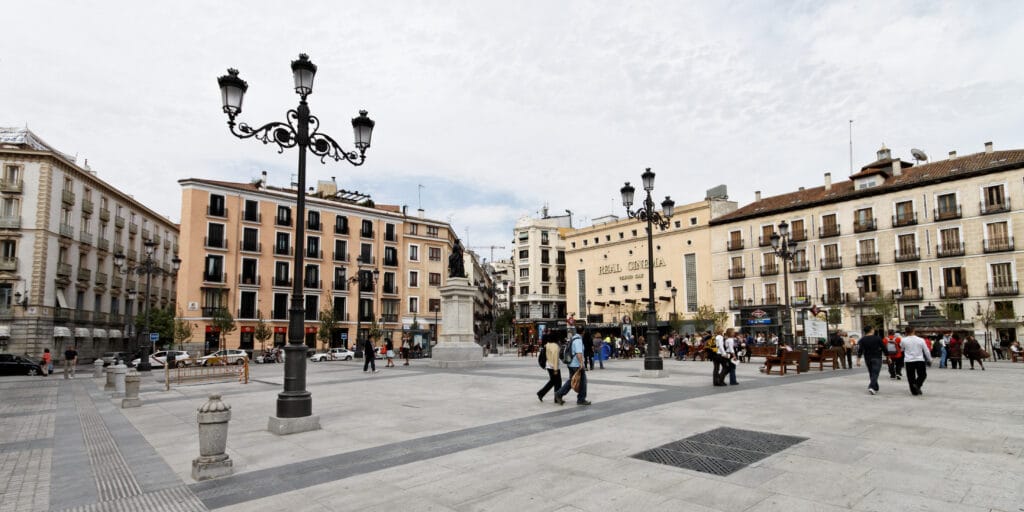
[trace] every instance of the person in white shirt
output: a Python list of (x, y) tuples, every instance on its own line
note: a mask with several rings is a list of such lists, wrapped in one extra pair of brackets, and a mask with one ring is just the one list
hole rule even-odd
[(738, 385), (735, 372), (736, 370), (737, 348), (736, 335), (733, 328), (729, 327), (725, 332), (724, 349), (720, 346), (720, 352), (726, 360), (728, 367), (729, 385)]
[(912, 326), (908, 328), (907, 335), (902, 338), (901, 346), (903, 353), (908, 382), (911, 393), (916, 396), (922, 394), (921, 388), (927, 376), (926, 371), (927, 364), (931, 361), (932, 357), (925, 340), (915, 335), (916, 328)]

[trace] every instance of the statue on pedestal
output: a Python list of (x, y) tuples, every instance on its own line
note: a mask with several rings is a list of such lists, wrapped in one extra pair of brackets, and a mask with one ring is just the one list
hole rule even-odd
[(463, 249), (459, 240), (456, 239), (452, 248), (452, 251), (449, 257), (448, 266), (449, 276), (450, 278), (455, 277), (461, 278), (466, 277), (463, 256)]

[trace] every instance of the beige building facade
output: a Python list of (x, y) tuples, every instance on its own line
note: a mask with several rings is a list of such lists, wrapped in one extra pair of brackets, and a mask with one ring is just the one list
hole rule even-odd
[[(364, 337), (374, 321), (398, 342), (397, 332), (414, 324), (437, 333), (440, 318), (440, 287), (448, 281), (447, 264), (455, 236), (448, 224), (416, 215), (408, 215), (403, 207), (374, 205), (368, 196), (337, 189), (333, 182), (319, 182), (316, 192), (307, 194), (307, 219), (293, 219), (296, 198), (295, 189), (268, 186), (266, 173), (253, 183), (236, 183), (197, 179), (182, 179), (182, 258), (179, 294), (185, 318), (196, 326), (207, 351), (217, 348), (220, 336), (211, 320), (218, 309), (228, 309), (239, 327), (220, 347), (256, 350), (286, 343), (295, 251), (304, 251), (303, 287), (305, 302), (304, 337), (308, 346), (318, 346), (319, 311), (332, 309), (338, 321), (330, 336), (330, 346), (353, 346), (358, 328)], [(274, 337), (262, 344), (253, 336), (259, 316), (272, 327)], [(306, 221), (306, 241), (295, 241), (295, 224)]]
[(569, 216), (549, 216), (545, 206), (539, 218), (523, 217), (517, 223), (514, 229), (511, 292), (511, 301), (515, 324), (515, 335), (522, 341), (536, 338), (545, 327), (554, 326), (565, 320), (566, 297), (566, 272), (564, 231), (569, 228), (570, 220)]
[[(645, 223), (635, 219), (608, 217), (596, 219), (592, 226), (571, 230), (566, 233), (567, 312), (577, 318), (587, 318), (594, 324), (616, 324), (637, 311), (646, 311), (648, 299), (648, 276), (653, 267), (655, 275), (655, 308), (660, 324), (667, 325), (673, 314), (684, 321), (684, 330), (692, 331), (694, 327), (689, 321), (700, 305), (715, 303), (712, 294), (711, 230), (708, 225), (713, 218), (729, 213), (736, 208), (736, 204), (723, 195), (676, 207), (667, 230), (653, 229), (654, 257), (653, 264), (648, 261), (648, 246)], [(677, 291), (674, 301), (671, 291), (674, 287)]]
[[(103, 180), (85, 164), (79, 165), (73, 157), (56, 150), (27, 129), (0, 128), (0, 256), (0, 351), (27, 355), (37, 360), (45, 347), (62, 357), (65, 346), (75, 346), (85, 361), (107, 351), (128, 351), (136, 349), (134, 320), (145, 304), (145, 276), (121, 273), (114, 265), (114, 254), (124, 253), (128, 266), (137, 266), (146, 258), (143, 245), (147, 239), (156, 242), (153, 258), (157, 265), (168, 271), (166, 275), (154, 275), (150, 285), (149, 308), (175, 309), (175, 280), (170, 263), (178, 249), (178, 226)], [(138, 299), (130, 302), (128, 290), (138, 291)]]
[[(789, 268), (789, 293), (797, 337), (801, 335), (807, 307), (842, 310), (840, 328), (861, 332), (866, 324), (904, 327), (931, 303), (960, 328), (984, 334), (981, 318), (986, 310), (998, 311), (996, 323), (989, 329), (995, 339), (1020, 339), (1019, 324), (1024, 305), (1018, 285), (1024, 252), (1014, 241), (1022, 234), (1021, 210), (1024, 205), (1024, 150), (995, 151), (989, 142), (981, 152), (917, 165), (894, 158), (884, 146), (873, 161), (848, 179), (833, 183), (828, 173), (820, 186), (758, 200), (711, 223), (715, 307), (731, 311), (738, 325), (756, 330), (777, 331), (785, 302), (785, 269), (772, 253), (771, 237), (782, 220), (787, 222), (798, 253)], [(875, 305), (881, 299), (895, 307), (891, 318)], [(758, 320), (749, 315), (759, 310), (769, 313)]]

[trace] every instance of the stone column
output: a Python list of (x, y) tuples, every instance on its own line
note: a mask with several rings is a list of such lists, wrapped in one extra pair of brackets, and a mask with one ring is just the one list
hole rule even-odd
[(226, 453), (226, 446), (228, 427), (231, 416), (231, 406), (221, 401), (221, 394), (210, 394), (208, 402), (199, 407), (197, 416), (199, 435), (200, 456), (192, 461), (192, 478), (199, 481), (230, 475), (233, 471), (233, 462)]
[(112, 392), (115, 390), (113, 368), (114, 364), (109, 365), (104, 370), (106, 377), (104, 388), (104, 392)]
[(117, 364), (112, 366), (112, 373), (114, 377), (114, 397), (125, 397), (125, 380), (127, 371), (127, 367), (119, 360)]
[(96, 359), (93, 364), (94, 369), (93, 370), (93, 378), (104, 378), (104, 370), (103, 363), (102, 359)]
[(125, 376), (125, 397), (122, 401), (121, 406), (123, 408), (129, 408), (140, 407), (142, 403), (139, 397), (140, 379), (140, 375), (136, 370), (132, 369)]
[(473, 311), (474, 297), (477, 292), (476, 287), (472, 286), (466, 278), (448, 278), (448, 284), (440, 288), (442, 305), (442, 327), (438, 342), (431, 350), (431, 367), (454, 368), (477, 367), (483, 365), (483, 348), (475, 342), (473, 330)]

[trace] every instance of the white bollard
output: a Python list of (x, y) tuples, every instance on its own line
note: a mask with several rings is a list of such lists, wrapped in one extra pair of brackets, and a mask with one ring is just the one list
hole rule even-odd
[(114, 397), (125, 397), (125, 389), (127, 368), (120, 360), (118, 363), (111, 368), (113, 368), (112, 372), (114, 376)]
[(94, 369), (93, 370), (93, 378), (104, 378), (104, 370), (103, 363), (102, 359), (96, 359), (93, 364)]

